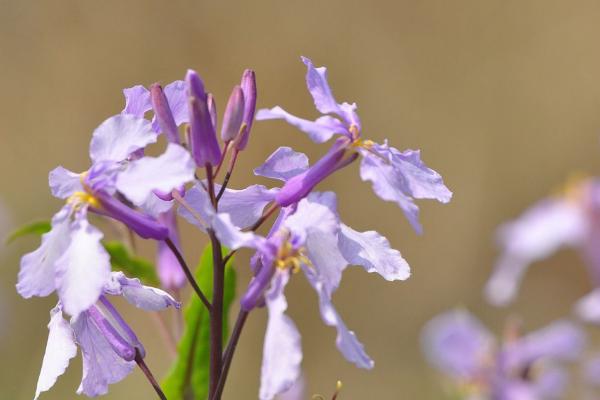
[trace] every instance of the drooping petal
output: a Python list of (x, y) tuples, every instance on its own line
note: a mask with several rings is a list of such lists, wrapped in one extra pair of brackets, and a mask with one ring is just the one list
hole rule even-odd
[(162, 310), (171, 306), (175, 308), (180, 308), (181, 304), (174, 299), (171, 295), (164, 291), (153, 287), (142, 285), (139, 279), (135, 278), (127, 278), (123, 272), (113, 272), (109, 281), (104, 288), (105, 292), (112, 295), (122, 295), (128, 302), (137, 307), (149, 311), (157, 311)]
[(82, 176), (67, 169), (61, 166), (58, 166), (49, 173), (49, 185), (53, 196), (62, 199), (66, 199), (74, 193), (79, 191), (83, 191), (83, 186), (81, 182)]
[(132, 115), (137, 118), (143, 118), (145, 113), (152, 108), (150, 98), (150, 94), (148, 90), (141, 85), (137, 85), (130, 88), (123, 89), (123, 93), (125, 97), (126, 103), (124, 110), (123, 109), (122, 114), (127, 114)]
[(265, 293), (265, 300), (269, 314), (264, 343), (259, 396), (260, 400), (271, 400), (278, 394), (290, 389), (301, 373), (300, 365), (302, 360), (301, 341), (300, 335), (293, 321), (285, 314), (287, 303), (283, 292), (289, 278), (288, 272), (277, 273), (273, 280), (271, 288)]
[(307, 170), (309, 166), (309, 161), (307, 156), (303, 153), (297, 152), (289, 147), (279, 147), (276, 151), (272, 153), (262, 165), (254, 169), (254, 174), (256, 175), (280, 180), (284, 182), (293, 177)]
[(47, 296), (55, 290), (55, 281), (56, 265), (57, 261), (65, 251), (69, 245), (71, 228), (69, 221), (70, 206), (66, 205), (52, 218), (52, 230), (42, 236), (41, 244), (36, 250), (25, 255), (21, 258), (20, 269), (18, 276), (18, 282), (16, 286), (18, 293), (25, 298), (29, 298), (33, 296)]
[(528, 266), (535, 261), (543, 259), (564, 246), (577, 246), (582, 243), (586, 234), (588, 227), (584, 212), (577, 205), (563, 199), (547, 199), (533, 206), (517, 219), (500, 227), (498, 235), (498, 240), (503, 252), (495, 266), (492, 276), (486, 285), (485, 292), (488, 301), (496, 305), (504, 305), (508, 303), (515, 297), (521, 280)]
[(374, 231), (358, 232), (344, 224), (340, 224), (340, 232), (338, 238), (338, 243), (340, 251), (349, 264), (360, 265), (364, 267), (367, 272), (374, 272), (379, 274), (385, 279), (389, 281), (400, 280), (406, 280), (410, 275), (410, 267), (398, 250), (392, 249), (387, 238)]
[(582, 319), (583, 321), (597, 325), (600, 325), (600, 289), (596, 289), (591, 292), (578, 301), (575, 307), (575, 311), (578, 317)]
[(83, 361), (83, 377), (77, 393), (92, 397), (102, 395), (108, 393), (108, 385), (115, 383), (123, 379), (133, 370), (135, 363), (131, 361), (126, 361), (119, 357), (99, 330), (94, 324), (86, 313), (82, 313), (73, 319), (71, 323), (77, 343), (81, 346)]
[(330, 139), (333, 135), (338, 134), (346, 135), (349, 132), (342, 122), (335, 118), (328, 116), (323, 116), (314, 121), (304, 119), (294, 116), (278, 106), (271, 109), (262, 109), (257, 112), (256, 116), (256, 120), (262, 120), (283, 119), (291, 125), (297, 128), (308, 135), (311, 140), (317, 143), (323, 143)]
[(428, 167), (421, 161), (419, 151), (408, 150), (403, 153), (385, 143), (381, 145), (375, 144), (368, 150), (362, 148), (361, 153), (363, 157), (360, 168), (361, 177), (363, 181), (371, 181), (374, 192), (383, 200), (395, 202), (402, 210), (415, 230), (421, 234), (422, 228), (418, 220), (419, 210), (413, 199), (435, 199), (443, 203), (449, 202), (452, 194), (444, 184), (441, 176), (436, 172)]
[(87, 309), (98, 300), (103, 288), (110, 276), (110, 267), (109, 256), (101, 243), (103, 235), (100, 231), (88, 223), (86, 219), (81, 217), (73, 225), (69, 246), (56, 263), (56, 282), (57, 290), (65, 311), (70, 315), (75, 316)]
[(117, 189), (136, 205), (140, 205), (147, 201), (150, 196), (154, 196), (153, 191), (156, 190), (165, 193), (169, 193), (173, 190), (194, 179), (195, 164), (187, 151), (181, 146), (171, 142), (164, 153), (158, 157), (146, 157), (133, 161), (126, 170), (119, 174), (116, 184)]
[(461, 379), (468, 379), (476, 376), (491, 356), (495, 345), (493, 336), (481, 323), (465, 310), (454, 310), (440, 315), (429, 321), (423, 330), (422, 337), (422, 346), (429, 363), (443, 373)]
[(145, 148), (148, 144), (156, 142), (157, 138), (157, 133), (153, 131), (149, 121), (125, 114), (111, 117), (106, 120), (99, 126), (95, 129), (90, 145), (90, 154), (91, 158), (94, 163), (101, 161), (121, 161), (127, 159), (131, 154), (137, 150)]
[(63, 318), (61, 306), (58, 305), (50, 311), (51, 318), (48, 325), (49, 333), (48, 339), (40, 373), (37, 383), (35, 398), (37, 400), (41, 392), (49, 390), (55, 383), (58, 377), (63, 374), (68, 366), (70, 360), (76, 356), (77, 348), (74, 339), (72, 330), (67, 320)]
[[(219, 213), (229, 214), (234, 225), (240, 228), (246, 228), (252, 226), (262, 216), (265, 206), (273, 200), (279, 189), (268, 189), (262, 185), (252, 185), (242, 190), (226, 189), (219, 202)], [(215, 184), (215, 191), (218, 192), (222, 186)]]

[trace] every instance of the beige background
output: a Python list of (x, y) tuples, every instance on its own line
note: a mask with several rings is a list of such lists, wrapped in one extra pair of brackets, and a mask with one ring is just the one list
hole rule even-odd
[[(339, 378), (345, 383), (342, 399), (440, 399), (442, 390), (424, 362), (419, 349), (419, 330), (430, 317), (454, 305), (466, 305), (496, 329), (509, 311), (521, 314), (532, 329), (568, 312), (571, 304), (589, 285), (578, 257), (566, 251), (531, 270), (518, 303), (507, 312), (485, 306), (480, 292), (495, 257), (493, 233), (498, 224), (559, 187), (572, 172), (596, 173), (600, 170), (600, 52), (598, 48), (600, 4), (593, 1), (342, 1), (183, 1), (0, 0), (0, 200), (10, 215), (2, 218), (2, 229), (51, 215), (61, 204), (49, 196), (46, 173), (58, 164), (80, 171), (88, 165), (87, 147), (92, 130), (105, 118), (120, 111), (123, 105), (121, 89), (139, 83), (166, 82), (181, 78), (189, 66), (199, 70), (223, 111), (226, 97), (246, 66), (257, 70), (261, 108), (279, 104), (300, 115), (316, 116), (304, 85), (304, 69), (298, 56), (311, 56), (317, 65), (327, 65), (338, 100), (357, 101), (366, 136), (378, 141), (387, 137), (398, 148), (421, 148), (426, 162), (441, 173), (456, 196), (448, 206), (421, 201), (425, 235), (417, 237), (395, 205), (377, 200), (367, 183), (361, 183), (355, 164), (320, 186), (339, 193), (341, 215), (348, 224), (359, 230), (375, 229), (386, 235), (411, 263), (414, 276), (407, 282), (391, 284), (357, 269), (349, 269), (335, 300), (348, 325), (354, 329), (377, 364), (373, 372), (361, 371), (346, 363), (335, 350), (333, 330), (324, 326), (319, 319), (314, 293), (302, 279), (294, 279), (288, 294), (292, 313), (303, 334), (304, 365), (311, 392), (329, 394)], [(56, 297), (24, 301), (14, 293), (19, 254), (37, 247), (37, 240), (24, 239), (0, 252), (0, 399), (31, 399), (45, 346), (48, 312)], [(279, 145), (291, 145), (315, 158), (327, 151), (282, 122), (256, 123), (248, 151), (244, 153), (232, 183), (236, 188), (255, 182), (250, 171)], [(260, 310), (251, 317), (233, 365), (227, 399), (256, 399), (265, 312)], [(126, 313), (149, 350), (148, 363), (159, 376), (170, 364), (151, 319), (136, 310)], [(153, 399), (153, 393), (137, 370), (127, 381), (113, 386), (107, 399)], [(68, 372), (43, 399), (75, 399), (81, 361), (77, 357)], [(206, 238), (187, 228), (184, 248), (190, 261), (196, 258)], [(243, 283), (247, 278), (247, 255), (237, 260)], [(151, 257), (152, 246), (145, 246), (144, 253)]]

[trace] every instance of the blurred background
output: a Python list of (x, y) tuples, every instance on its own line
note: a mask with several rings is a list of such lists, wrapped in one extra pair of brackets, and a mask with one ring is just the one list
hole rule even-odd
[[(320, 189), (338, 192), (342, 219), (357, 230), (375, 229), (388, 237), (411, 264), (413, 275), (407, 282), (389, 283), (358, 268), (350, 268), (334, 300), (345, 321), (357, 334), (376, 363), (374, 371), (358, 370), (343, 360), (334, 346), (335, 332), (320, 321), (315, 294), (302, 279), (293, 279), (289, 292), (290, 313), (303, 333), (304, 367), (310, 393), (331, 394), (338, 379), (345, 383), (340, 399), (441, 399), (443, 390), (420, 353), (419, 333), (426, 320), (453, 306), (465, 306), (498, 331), (506, 315), (522, 315), (532, 330), (568, 313), (572, 303), (590, 288), (582, 264), (574, 253), (565, 251), (530, 270), (517, 302), (507, 310), (496, 310), (484, 303), (481, 292), (495, 257), (494, 232), (499, 223), (514, 217), (534, 201), (559, 189), (572, 173), (600, 174), (600, 52), (598, 47), (600, 4), (594, 1), (501, 0), (413, 1), (212, 1), (200, 0), (66, 1), (0, 0), (0, 174), (1, 234), (32, 220), (49, 218), (60, 205), (47, 188), (47, 172), (59, 164), (78, 172), (88, 167), (87, 147), (94, 127), (123, 108), (123, 87), (182, 79), (187, 68), (198, 69), (222, 110), (233, 85), (237, 83), (244, 68), (254, 68), (259, 83), (259, 108), (280, 105), (300, 116), (316, 116), (304, 83), (305, 69), (299, 58), (302, 54), (329, 68), (330, 82), (339, 101), (357, 101), (365, 136), (377, 141), (387, 138), (399, 149), (420, 148), (425, 162), (443, 175), (455, 198), (448, 205), (420, 201), (425, 235), (416, 236), (396, 205), (380, 201), (360, 178), (355, 164), (320, 185)], [(46, 341), (48, 313), (57, 298), (22, 300), (14, 290), (20, 255), (38, 246), (38, 238), (26, 238), (0, 251), (0, 399), (32, 399)], [(249, 148), (243, 154), (232, 181), (236, 189), (256, 182), (251, 171), (280, 145), (289, 145), (315, 159), (327, 151), (283, 122), (255, 123)], [(256, 399), (266, 313), (261, 309), (251, 316), (233, 364), (225, 399)], [(148, 364), (158, 376), (163, 374), (171, 363), (149, 316), (127, 307), (126, 315), (148, 349)], [(127, 381), (113, 386), (107, 399), (154, 398), (151, 388), (137, 369)], [(44, 399), (73, 399), (82, 373), (79, 356)], [(185, 256), (192, 262), (197, 259), (206, 239), (183, 223)], [(241, 287), (249, 278), (246, 253), (237, 259)], [(153, 246), (143, 245), (143, 255), (153, 257)]]

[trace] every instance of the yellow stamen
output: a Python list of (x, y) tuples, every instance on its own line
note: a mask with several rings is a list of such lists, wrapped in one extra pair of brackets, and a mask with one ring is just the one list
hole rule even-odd
[(279, 269), (285, 270), (290, 268), (293, 273), (296, 273), (300, 271), (302, 265), (310, 265), (310, 261), (304, 254), (305, 248), (294, 249), (291, 243), (286, 239), (282, 245), (279, 249), (277, 253), (277, 257), (275, 262), (275, 266)]
[(91, 194), (86, 192), (81, 191), (77, 191), (70, 196), (66, 201), (68, 204), (72, 205), (75, 209), (87, 204), (91, 205), (92, 207), (99, 208), (100, 206), (98, 199)]

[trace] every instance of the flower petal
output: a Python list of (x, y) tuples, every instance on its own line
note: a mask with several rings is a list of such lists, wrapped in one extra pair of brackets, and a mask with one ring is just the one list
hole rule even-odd
[(74, 192), (83, 191), (83, 186), (81, 182), (81, 175), (73, 172), (60, 166), (52, 170), (49, 174), (49, 185), (53, 196), (61, 199), (65, 199), (72, 195)]
[[(229, 214), (234, 225), (240, 228), (247, 228), (251, 226), (260, 219), (263, 213), (265, 206), (274, 199), (278, 189), (268, 189), (262, 185), (252, 185), (242, 190), (226, 189), (219, 202), (219, 213)], [(215, 191), (218, 192), (222, 186), (215, 184)]]
[(184, 200), (188, 207), (180, 206), (178, 209), (178, 214), (192, 224), (196, 226), (203, 231), (205, 231), (211, 220), (215, 212), (208, 194), (201, 184), (197, 184), (185, 192)]
[(223, 245), (233, 250), (238, 249), (242, 247), (259, 248), (264, 239), (252, 232), (243, 232), (236, 226), (232, 222), (229, 214), (225, 214), (219, 213), (214, 216), (211, 222), (212, 228)]
[(363, 266), (367, 272), (374, 272), (379, 274), (385, 279), (389, 281), (400, 280), (406, 280), (410, 275), (410, 267), (398, 250), (392, 249), (387, 238), (374, 231), (358, 232), (344, 224), (340, 224), (340, 232), (338, 238), (339, 249), (346, 260), (350, 264)]
[(130, 88), (124, 89), (123, 93), (125, 97), (126, 103), (124, 110), (123, 109), (122, 114), (127, 114), (135, 116), (137, 118), (143, 118), (145, 113), (152, 108), (151, 104), (150, 95), (149, 91), (141, 85), (137, 85)]
[(419, 151), (408, 150), (403, 153), (385, 143), (382, 145), (374, 144), (370, 150), (361, 150), (363, 157), (360, 169), (362, 181), (371, 181), (374, 192), (383, 200), (396, 202), (403, 211), (415, 230), (421, 234), (422, 228), (418, 220), (419, 209), (412, 199), (435, 199), (443, 203), (449, 202), (452, 194), (443, 183), (442, 177), (436, 172), (428, 167), (421, 161)]
[(136, 205), (140, 205), (147, 201), (150, 196), (154, 196), (153, 190), (168, 193), (194, 179), (195, 164), (187, 151), (181, 146), (171, 142), (164, 153), (158, 157), (146, 157), (133, 161), (126, 170), (119, 174), (116, 184), (117, 189)]
[(339, 106), (332, 93), (327, 80), (327, 68), (323, 67), (315, 68), (311, 60), (306, 57), (301, 57), (302, 61), (307, 67), (306, 81), (308, 89), (314, 101), (315, 106), (320, 113), (325, 114), (333, 113), (340, 114)]
[(284, 182), (293, 177), (307, 170), (309, 166), (309, 162), (308, 158), (304, 153), (296, 152), (289, 147), (279, 147), (276, 151), (272, 153), (262, 165), (254, 169), (254, 174), (256, 175), (280, 180)]
[(312, 231), (320, 231), (337, 234), (339, 227), (339, 222), (337, 214), (336, 202), (337, 202), (335, 193), (331, 192), (313, 192), (299, 202), (295, 212), (286, 218), (284, 225), (296, 235), (304, 239)]
[(108, 393), (108, 385), (115, 383), (125, 378), (133, 369), (136, 364), (132, 361), (126, 361), (118, 356), (97, 327), (93, 323), (85, 312), (73, 318), (71, 323), (77, 342), (80, 346), (82, 351), (83, 365), (83, 377), (77, 393), (92, 397), (102, 395)]
[(328, 141), (334, 134), (348, 134), (348, 131), (341, 121), (329, 116), (323, 116), (314, 121), (303, 119), (290, 114), (280, 107), (278, 106), (271, 109), (262, 109), (257, 112), (256, 116), (256, 120), (260, 120), (283, 119), (291, 125), (306, 133), (313, 142), (322, 143)]
[(264, 343), (259, 396), (260, 400), (271, 400), (276, 395), (290, 389), (300, 376), (301, 371), (300, 366), (302, 360), (301, 341), (300, 335), (293, 321), (285, 314), (287, 303), (283, 291), (289, 279), (289, 273), (277, 273), (273, 280), (271, 288), (265, 293), (265, 299), (269, 314)]
[(164, 291), (153, 287), (142, 285), (139, 279), (135, 278), (127, 278), (123, 272), (112, 272), (110, 280), (105, 287), (105, 292), (114, 295), (121, 295), (131, 304), (139, 308), (149, 311), (157, 311), (165, 309), (170, 306), (179, 309), (181, 304), (174, 299), (171, 295)]
[(86, 219), (82, 217), (73, 224), (70, 245), (56, 263), (56, 282), (57, 290), (65, 311), (70, 315), (75, 316), (87, 309), (98, 300), (103, 288), (110, 276), (110, 267), (109, 256), (101, 243), (103, 235), (100, 231), (88, 223)]
[(37, 383), (35, 398), (37, 400), (41, 392), (49, 390), (55, 383), (58, 377), (62, 375), (68, 366), (70, 360), (76, 356), (77, 348), (74, 339), (72, 330), (68, 322), (63, 318), (61, 306), (58, 305), (50, 311), (51, 318), (48, 325), (49, 333), (48, 339), (40, 373)]
[[(161, 283), (161, 286), (169, 290), (177, 290), (183, 288), (188, 281), (181, 266), (173, 252), (164, 241), (157, 241), (157, 251), (156, 262), (158, 275)], [(180, 247), (180, 239), (175, 210), (172, 209), (158, 216), (158, 221), (168, 227), (169, 231), (169, 237), (178, 248)]]
[(111, 117), (106, 120), (94, 131), (90, 146), (90, 154), (91, 158), (94, 163), (101, 161), (122, 161), (128, 158), (131, 154), (137, 150), (145, 148), (148, 144), (156, 142), (157, 138), (157, 134), (153, 131), (149, 121), (135, 117), (131, 115), (124, 114)]
[(56, 288), (55, 284), (56, 262), (69, 246), (71, 227), (69, 221), (70, 206), (65, 206), (52, 218), (52, 230), (42, 236), (41, 245), (36, 250), (25, 255), (21, 258), (20, 269), (18, 277), (18, 282), (16, 286), (18, 293), (25, 298), (29, 298), (33, 296), (46, 296), (53, 292)]
[(600, 289), (597, 288), (588, 294), (578, 301), (575, 307), (575, 311), (578, 317), (582, 319), (583, 321), (597, 325), (600, 325)]
[(462, 379), (468, 379), (476, 376), (492, 354), (495, 344), (493, 336), (478, 320), (465, 310), (453, 310), (437, 316), (427, 323), (422, 334), (422, 346), (429, 363), (442, 372), (450, 376)]
[(498, 240), (503, 251), (485, 288), (486, 299), (495, 305), (506, 305), (514, 298), (521, 280), (529, 264), (542, 259), (564, 246), (577, 246), (582, 243), (586, 234), (588, 227), (584, 211), (575, 204), (565, 200), (547, 199), (533, 206), (517, 219), (500, 227), (498, 236)]
[[(163, 90), (168, 102), (176, 125), (179, 126), (190, 121), (187, 107), (187, 96), (185, 92), (185, 82), (182, 80), (177, 80), (165, 86)], [(158, 132), (161, 130), (155, 116), (152, 122), (153, 129)]]

